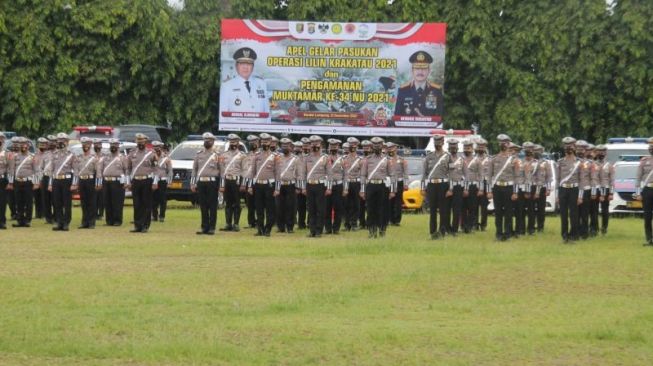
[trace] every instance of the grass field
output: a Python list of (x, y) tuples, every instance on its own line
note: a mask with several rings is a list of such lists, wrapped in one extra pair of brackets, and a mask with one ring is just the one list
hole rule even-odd
[[(612, 220), (609, 235), (569, 246), (561, 244), (557, 217), (548, 218), (546, 233), (505, 243), (494, 243), (492, 231), (435, 242), (428, 240), (427, 215), (406, 215), (401, 228), (391, 228), (386, 239), (368, 240), (364, 231), (308, 240), (303, 232), (256, 239), (251, 231), (196, 237), (200, 212), (189, 209), (172, 209), (165, 224), (155, 223), (148, 234), (128, 234), (129, 226), (58, 233), (36, 220), (32, 229), (10, 229), (0, 233), (0, 364), (5, 365), (221, 365), (503, 365), (526, 364), (559, 365), (650, 365), (653, 359), (653, 248), (642, 247), (643, 231), (640, 218)], [(74, 211), (72, 227), (79, 225), (80, 211)], [(131, 216), (131, 209), (126, 208), (126, 223)]]

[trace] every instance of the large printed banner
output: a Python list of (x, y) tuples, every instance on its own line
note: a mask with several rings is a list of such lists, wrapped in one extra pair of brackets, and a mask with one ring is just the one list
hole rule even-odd
[(302, 134), (411, 136), (428, 136), (436, 129), (442, 129), (446, 28), (445, 23), (368, 23), (248, 20), (224, 19), (222, 25), (219, 130), (231, 131), (280, 132)]

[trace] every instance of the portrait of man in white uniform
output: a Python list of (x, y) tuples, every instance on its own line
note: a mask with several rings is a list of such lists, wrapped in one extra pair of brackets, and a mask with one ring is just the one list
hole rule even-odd
[(245, 112), (268, 113), (267, 117), (263, 118), (259, 118), (243, 117), (243, 122), (270, 122), (270, 109), (266, 85), (265, 81), (260, 77), (253, 75), (254, 65), (257, 55), (255, 51), (248, 47), (244, 47), (237, 50), (233, 56), (236, 62), (236, 70), (237, 74), (234, 78), (222, 83), (220, 91), (220, 108), (221, 112)]

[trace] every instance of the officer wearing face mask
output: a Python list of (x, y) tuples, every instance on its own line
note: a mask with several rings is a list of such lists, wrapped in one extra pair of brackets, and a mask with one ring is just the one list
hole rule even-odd
[(156, 170), (159, 176), (159, 180), (158, 189), (153, 192), (153, 199), (152, 220), (161, 222), (165, 221), (167, 206), (167, 192), (168, 184), (172, 181), (173, 175), (172, 163), (167, 153), (164, 152), (164, 144), (160, 141), (153, 141), (152, 144), (157, 160)]
[[(44, 213), (45, 209), (43, 200), (43, 196), (40, 184), (40, 182), (33, 182), (38, 187), (33, 191), (34, 205), (34, 216), (36, 219), (40, 219), (44, 217)], [(41, 168), (45, 159), (49, 154), (48, 144), (48, 140), (42, 136), (37, 139), (37, 150), (34, 156), (37, 162), (37, 166), (39, 167), (39, 173), (42, 174)]]
[(396, 183), (396, 188), (395, 195), (389, 202), (389, 221), (392, 226), (400, 226), (402, 217), (403, 193), (408, 187), (408, 163), (403, 157), (398, 155), (398, 147), (395, 143), (389, 142), (388, 145), (388, 156), (391, 167), (390, 175)]
[(544, 149), (542, 145), (537, 145), (534, 149), (534, 157), (537, 161), (537, 164), (533, 173), (533, 183), (531, 191), (534, 204), (534, 210), (536, 214), (536, 228), (537, 232), (543, 232), (545, 223), (546, 203), (546, 197), (550, 195), (553, 177), (553, 171), (555, 164), (553, 161), (544, 159), (543, 155)]
[(341, 141), (334, 138), (328, 139), (328, 152), (327, 167), (329, 179), (327, 182), (327, 189), (331, 191), (330, 195), (326, 197), (325, 234), (339, 234), (344, 213), (344, 182), (346, 177), (346, 173), (344, 163), (344, 155), (339, 153)]
[(512, 227), (511, 235), (516, 238), (526, 233), (526, 214), (525, 210), (527, 197), (528, 193), (526, 189), (527, 179), (527, 173), (523, 162), (519, 155), (522, 149), (520, 145), (511, 142), (510, 148), (515, 162), (515, 184), (517, 188), (517, 198), (513, 203), (513, 212), (514, 224), (510, 226)]
[[(387, 201), (395, 197), (396, 183), (390, 176), (391, 166), (387, 157), (382, 152), (384, 140), (378, 136), (371, 139), (372, 147), (372, 153), (363, 159), (361, 171), (361, 190), (360, 195), (367, 203), (367, 216), (368, 238), (384, 237), (386, 230), (384, 219), (384, 206)], [(390, 181), (389, 193), (386, 196), (387, 190), (388, 177)]]
[(345, 231), (358, 231), (358, 221), (360, 214), (361, 204), (361, 200), (359, 196), (360, 190), (360, 174), (362, 157), (358, 156), (357, 149), (360, 141), (354, 137), (347, 138), (347, 147), (344, 149), (346, 154), (343, 159), (343, 163), (346, 175), (344, 192), (345, 208)]
[(586, 153), (587, 165), (589, 165), (590, 175), (590, 189), (591, 193), (589, 203), (589, 237), (594, 237), (598, 235), (598, 216), (599, 206), (600, 186), (598, 165), (596, 159), (595, 145), (589, 143)]
[(598, 145), (596, 148), (596, 169), (598, 173), (598, 191), (599, 201), (598, 205), (600, 210), (601, 224), (600, 232), (604, 236), (607, 232), (609, 220), (609, 204), (613, 197), (615, 177), (614, 174), (614, 165), (605, 159), (607, 148), (605, 145)]
[(524, 199), (525, 212), (527, 219), (527, 231), (528, 235), (533, 235), (535, 232), (536, 216), (536, 202), (534, 198), (537, 193), (535, 178), (539, 165), (534, 153), (536, 145), (529, 141), (523, 143), (525, 157), (522, 163), (523, 164), (522, 169), (524, 172), (524, 177), (525, 181), (524, 183), (525, 201)]
[(73, 178), (75, 159), (74, 154), (67, 149), (69, 138), (67, 134), (60, 132), (57, 136), (57, 150), (53, 153), (52, 162), (52, 174), (49, 189), (52, 193), (54, 208), (55, 222), (52, 231), (68, 231), (71, 220), (72, 196), (72, 192), (77, 189), (77, 180)]
[(32, 218), (32, 211), (33, 191), (39, 186), (33, 183), (39, 181), (38, 172), (38, 166), (33, 154), (29, 153), (28, 147), (29, 143), (28, 139), (24, 137), (19, 137), (16, 141), (18, 151), (10, 157), (8, 173), (8, 184), (6, 189), (15, 193), (15, 209), (17, 222), (11, 226), (16, 227), (30, 227)]
[(461, 220), (463, 224), (463, 231), (470, 234), (475, 228), (477, 220), (478, 205), (478, 201), (482, 177), (482, 169), (481, 162), (478, 156), (474, 156), (473, 152), (474, 144), (472, 140), (463, 140), (463, 170), (464, 180), (463, 203), (463, 208), (461, 216)]
[(240, 138), (238, 135), (232, 133), (227, 136), (228, 144), (228, 150), (220, 155), (220, 170), (222, 174), (220, 187), (219, 191), (223, 193), (225, 204), (225, 226), (220, 231), (232, 231), (236, 232), (240, 231), (239, 222), (241, 213), (240, 200), (240, 193), (247, 188), (243, 179), (243, 161), (246, 155), (239, 150)]
[(509, 149), (511, 142), (510, 137), (504, 133), (497, 136), (500, 147), (500, 153), (493, 157), (489, 166), (488, 175), (492, 191), (487, 194), (488, 199), (494, 199), (495, 215), (495, 226), (496, 230), (495, 237), (497, 241), (507, 241), (510, 237), (512, 226), (512, 222), (513, 204), (517, 199), (518, 186), (515, 182), (518, 174), (518, 163)]
[[(443, 149), (444, 141), (444, 136), (440, 135), (433, 136), (435, 151), (428, 153), (424, 159), (423, 168), (423, 178), (421, 184), (421, 191), (423, 196), (426, 196), (429, 204), (429, 231), (432, 240), (443, 238), (446, 234), (449, 217), (445, 199), (447, 193), (449, 189), (449, 165), (451, 161), (451, 155)], [(440, 217), (440, 223), (438, 227), (438, 212)]]
[[(307, 207), (306, 196), (303, 194), (301, 189), (297, 186), (297, 225), (298, 229), (307, 229), (306, 221)], [(300, 153), (302, 167), (305, 166), (305, 158), (309, 155), (311, 150), (311, 146), (310, 141), (308, 137), (302, 137), (298, 143), (301, 144), (301, 155)]]
[(309, 231), (308, 237), (321, 237), (324, 228), (325, 206), (326, 195), (331, 193), (326, 186), (328, 178), (328, 156), (322, 153), (322, 145), (323, 139), (319, 136), (313, 135), (309, 138), (311, 145), (311, 152), (304, 160), (304, 165), (302, 169), (305, 173), (305, 177), (303, 181), (302, 192), (307, 198), (308, 223)]
[(252, 178), (249, 184), (248, 192), (255, 195), (255, 200), (257, 223), (257, 232), (256, 236), (270, 236), (272, 227), (276, 224), (276, 210), (274, 194), (276, 170), (276, 161), (279, 156), (270, 150), (270, 144), (273, 137), (265, 132), (260, 135), (262, 151), (255, 156), (250, 172)]
[(9, 163), (11, 159), (9, 152), (5, 151), (5, 144), (6, 138), (4, 134), (0, 131), (0, 229), (6, 229), (6, 213), (7, 199), (8, 193), (7, 191), (9, 167)]
[(492, 187), (490, 185), (491, 177), (489, 176), (491, 163), (491, 158), (488, 153), (486, 139), (480, 138), (476, 143), (476, 148), (475, 153), (481, 165), (481, 178), (478, 199), (478, 204), (479, 208), (478, 213), (478, 219), (476, 225), (476, 227), (482, 231), (486, 231), (488, 212), (487, 207), (489, 203), (487, 195), (491, 190)]
[(113, 138), (109, 140), (110, 152), (102, 156), (98, 165), (96, 178), (102, 194), (105, 207), (105, 226), (121, 226), (123, 221), (123, 211), (127, 178), (127, 159), (119, 152), (120, 143), (118, 139)]
[(53, 224), (54, 220), (54, 211), (52, 197), (52, 193), (48, 189), (51, 180), (52, 170), (52, 160), (54, 153), (56, 150), (56, 136), (52, 135), (48, 135), (44, 144), (45, 150), (41, 160), (39, 162), (40, 181), (39, 190), (41, 196), (42, 212), (44, 218), (47, 224)]
[(269, 148), (271, 152), (276, 153), (278, 152), (278, 148), (279, 140), (276, 136), (271, 136), (270, 142), (270, 146)]
[(260, 140), (258, 136), (254, 135), (248, 135), (247, 139), (249, 147), (249, 151), (244, 158), (242, 162), (243, 182), (246, 187), (253, 187), (251, 195), (246, 188), (244, 193), (248, 212), (247, 217), (248, 228), (252, 229), (257, 227), (256, 220), (255, 193), (255, 186), (249, 184), (251, 180), (252, 176), (251, 170), (255, 156), (259, 153), (259, 148)]
[(274, 196), (275, 196), (277, 212), (276, 219), (279, 232), (294, 233), (296, 205), (297, 205), (297, 189), (303, 185), (303, 161), (302, 157), (292, 153), (293, 142), (287, 138), (281, 138), (281, 153), (275, 163), (276, 178)]
[(96, 207), (96, 192), (99, 187), (99, 183), (96, 178), (99, 161), (97, 157), (91, 150), (92, 140), (86, 137), (81, 137), (81, 142), (83, 151), (81, 155), (76, 157), (74, 164), (74, 175), (73, 179), (79, 187), (80, 200), (80, 204), (82, 211), (82, 219), (80, 229), (95, 229), (97, 208)]
[(141, 133), (137, 133), (135, 137), (137, 148), (130, 152), (127, 157), (127, 165), (128, 179), (127, 188), (132, 190), (132, 194), (134, 217), (134, 228), (129, 232), (136, 233), (145, 233), (149, 231), (151, 221), (153, 200), (153, 191), (158, 189), (159, 174), (157, 170), (158, 157), (153, 151), (146, 148), (148, 137)]
[(646, 239), (645, 246), (653, 246), (652, 219), (653, 221), (653, 136), (647, 140), (648, 144), (648, 149), (650, 156), (644, 157), (640, 160), (637, 172), (635, 200), (642, 201), (644, 218), (645, 238)]
[(578, 188), (581, 181), (581, 167), (582, 161), (576, 157), (576, 140), (572, 137), (565, 137), (562, 141), (564, 145), (565, 156), (558, 160), (557, 175), (558, 196), (557, 199), (560, 208), (561, 222), (561, 235), (564, 242), (567, 243), (578, 240), (579, 232), (579, 207), (583, 201), (583, 192)]
[[(100, 191), (96, 196), (96, 220), (101, 220), (104, 215), (104, 204), (103, 195)], [(97, 138), (93, 140), (93, 152), (95, 155), (97, 160), (100, 162), (105, 154), (102, 151), (102, 140)]]
[(579, 220), (578, 233), (582, 239), (587, 239), (589, 236), (589, 219), (590, 211), (591, 189), (591, 176), (593, 168), (593, 164), (591, 160), (587, 158), (586, 154), (589, 144), (583, 140), (578, 140), (576, 143), (576, 156), (581, 161), (579, 169), (581, 175), (579, 185), (579, 190), (582, 195), (582, 202), (578, 209)]
[(463, 194), (465, 189), (464, 170), (464, 158), (458, 155), (458, 147), (459, 141), (456, 139), (450, 139), (448, 142), (448, 153), (450, 154), (449, 169), (448, 175), (449, 177), (449, 188), (446, 194), (446, 205), (445, 210), (449, 211), (446, 215), (452, 219), (447, 222), (448, 232), (453, 236), (457, 235), (461, 218), (463, 199)]
[(217, 214), (220, 171), (220, 160), (218, 155), (214, 148), (215, 136), (209, 132), (205, 132), (202, 136), (204, 143), (204, 149), (198, 152), (194, 159), (191, 180), (191, 191), (197, 194), (197, 198), (200, 206), (201, 216), (201, 229), (195, 233), (201, 235), (214, 235), (217, 222)]
[[(367, 210), (366, 201), (360, 197), (360, 190), (359, 192), (359, 206), (360, 204), (359, 218), (360, 228), (367, 228)], [(372, 152), (372, 143), (368, 140), (363, 140), (360, 144), (363, 154), (363, 158), (369, 156)]]

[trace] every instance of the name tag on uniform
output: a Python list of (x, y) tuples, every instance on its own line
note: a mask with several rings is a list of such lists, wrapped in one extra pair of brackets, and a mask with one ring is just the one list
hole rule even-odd
[(265, 91), (261, 89), (257, 89), (258, 98), (265, 98)]

